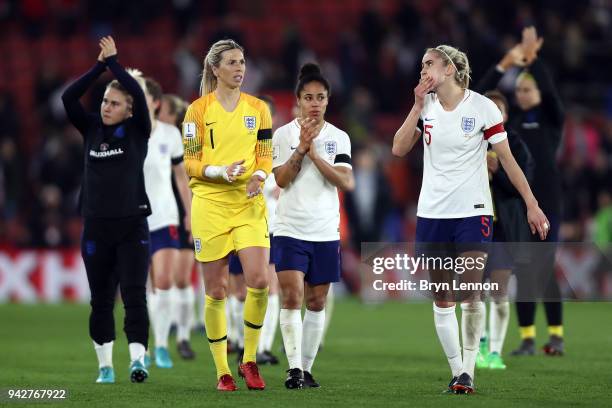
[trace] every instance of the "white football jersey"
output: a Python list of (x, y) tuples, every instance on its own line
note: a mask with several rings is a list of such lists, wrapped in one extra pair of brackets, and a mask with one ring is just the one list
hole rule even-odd
[[(339, 228), (340, 218), (339, 200), (337, 188), (324, 177), (307, 155), (303, 160), (301, 169), (294, 180), (282, 190), (277, 205), (274, 232), (275, 236), (285, 236), (297, 239), (320, 242), (340, 240)], [(349, 136), (344, 132), (329, 123), (325, 122), (319, 134), (312, 143), (311, 148), (315, 148), (320, 156), (333, 166), (343, 166), (351, 168), (351, 148)], [(273, 139), (273, 167), (275, 168), (287, 162), (299, 144), (300, 126), (296, 119), (274, 131)]]
[(268, 228), (270, 233), (274, 233), (275, 218), (275, 214), (277, 203), (277, 199), (275, 195), (275, 191), (278, 187), (275, 180), (274, 174), (270, 173), (266, 179), (264, 183), (263, 190), (263, 194), (265, 199), (268, 212)]
[(178, 209), (171, 182), (173, 164), (180, 163), (183, 159), (183, 150), (182, 137), (178, 129), (172, 125), (157, 121), (148, 143), (148, 151), (144, 164), (145, 188), (151, 204), (152, 213), (147, 219), (150, 231), (154, 231), (172, 225), (179, 225)]
[(420, 116), (423, 125), (422, 134), (424, 149), (424, 165), (422, 185), (418, 205), (417, 216), (427, 218), (441, 219), (452, 218), (462, 218), (481, 215), (493, 215), (492, 203), (486, 161), (486, 155), (488, 143), (494, 144), (503, 141), (507, 136), (503, 126), (503, 119), (500, 111), (492, 101), (482, 95), (470, 90), (465, 90), (464, 98), (453, 111), (444, 111), (435, 93), (426, 94), (424, 106)]

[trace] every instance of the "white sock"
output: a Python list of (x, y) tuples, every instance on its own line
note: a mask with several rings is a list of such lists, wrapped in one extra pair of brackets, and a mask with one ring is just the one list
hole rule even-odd
[(302, 333), (302, 362), (304, 371), (311, 372), (313, 364), (319, 348), (323, 334), (325, 323), (325, 309), (317, 312), (315, 311), (311, 311), (307, 309), (304, 316)]
[(279, 298), (278, 294), (274, 294), (268, 296), (268, 305), (261, 333), (258, 351), (262, 352), (265, 351), (271, 351), (278, 323), (279, 311)]
[(509, 321), (510, 309), (508, 301), (502, 301), (498, 302), (494, 301), (490, 303), (489, 325), (490, 337), (490, 352), (496, 352), (501, 355)]
[(155, 341), (156, 347), (168, 347), (168, 340), (171, 322), (171, 308), (172, 304), (171, 299), (171, 294), (170, 290), (156, 289), (156, 305), (154, 313), (156, 323), (154, 327)]
[(325, 307), (325, 314), (326, 318), (323, 332), (323, 336), (321, 340), (321, 344), (323, 344), (331, 321), (333, 310), (334, 310), (335, 298), (333, 287), (335, 286), (331, 282), (329, 289), (326, 300)]
[(99, 368), (106, 367), (113, 367), (112, 357), (113, 349), (113, 341), (107, 342), (101, 345), (93, 342), (99, 364)]
[(437, 334), (443, 349), (447, 357), (453, 376), (460, 376), (463, 364), (460, 344), (458, 323), (455, 311), (455, 306), (445, 308), (434, 305), (433, 304), (434, 317), (434, 321)]
[(234, 328), (236, 335), (238, 346), (242, 349), (244, 349), (244, 303), (246, 302), (236, 299), (232, 313), (232, 321), (235, 326)]
[(281, 309), (279, 316), (280, 325), (284, 346), (290, 369), (297, 368), (302, 369), (302, 326), (301, 309)]
[(130, 358), (131, 362), (138, 361), (142, 364), (144, 365), (145, 346), (143, 344), (139, 343), (129, 343), (129, 350)]
[(175, 288), (174, 293), (173, 302), (175, 306), (177, 327), (177, 341), (190, 340), (190, 325), (193, 318), (194, 310), (193, 311), (194, 303), (194, 292), (192, 286), (188, 286), (184, 288)]
[(485, 307), (483, 302), (480, 301), (471, 303), (461, 303), (462, 315), (462, 324), (463, 356), (463, 367), (462, 371), (467, 373), (474, 379), (474, 370), (476, 357), (479, 350), (479, 346), (480, 338), (483, 333), (485, 320)]

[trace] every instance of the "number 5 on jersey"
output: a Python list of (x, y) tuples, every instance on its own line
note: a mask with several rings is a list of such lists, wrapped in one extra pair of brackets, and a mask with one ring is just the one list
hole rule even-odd
[(433, 128), (433, 125), (425, 124), (424, 127), (424, 139), (426, 144), (429, 145), (431, 144), (431, 138), (432, 136), (430, 130), (431, 129)]

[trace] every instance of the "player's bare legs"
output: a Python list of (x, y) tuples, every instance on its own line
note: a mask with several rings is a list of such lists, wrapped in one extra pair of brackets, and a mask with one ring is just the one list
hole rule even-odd
[(173, 364), (168, 351), (168, 340), (172, 317), (172, 310), (171, 289), (178, 257), (178, 249), (163, 248), (155, 252), (152, 258), (152, 280), (155, 288), (154, 293), (155, 300), (151, 308), (153, 325), (155, 337), (155, 357), (156, 365), (161, 368), (172, 368)]
[(194, 319), (194, 306), (195, 296), (191, 281), (192, 273), (195, 261), (192, 249), (181, 249), (177, 258), (177, 264), (174, 281), (176, 286), (176, 297), (175, 301), (177, 328), (177, 348), (182, 358), (187, 359), (191, 359), (195, 358), (195, 354), (191, 348), (190, 343), (190, 338), (191, 326)]

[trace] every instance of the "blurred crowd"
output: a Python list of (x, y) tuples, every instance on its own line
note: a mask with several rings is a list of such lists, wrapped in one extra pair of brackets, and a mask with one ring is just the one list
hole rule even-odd
[[(612, 172), (612, 81), (608, 72), (612, 62), (612, 1), (606, 0), (571, 2), (566, 0), (516, 1), (457, 0), (399, 1), (248, 1), (144, 0), (139, 2), (58, 0), (0, 0), (0, 50), (7, 38), (17, 36), (32, 45), (49, 36), (61, 39), (85, 38), (83, 53), (95, 62), (96, 37), (110, 33), (116, 38), (121, 60), (122, 37), (144, 50), (139, 60), (130, 62), (147, 73), (152, 59), (166, 59), (172, 70), (154, 70), (166, 92), (179, 94), (190, 101), (197, 97), (202, 58), (211, 42), (229, 36), (246, 46), (247, 72), (244, 91), (255, 94), (271, 93), (279, 106), (276, 127), (290, 119), (292, 91), (300, 63), (312, 60), (319, 62), (333, 89), (327, 119), (349, 133), (354, 147), (353, 160), (357, 186), (355, 192), (343, 197), (347, 245), (355, 247), (362, 241), (408, 241), (413, 240), (416, 206), (421, 181), (422, 155), (418, 148), (402, 160), (391, 156), (389, 143), (411, 105), (424, 48), (446, 43), (467, 51), (475, 81), (518, 41), (522, 27), (534, 24), (545, 41), (540, 55), (553, 74), (566, 108), (564, 139), (558, 157), (564, 180), (564, 191), (562, 239), (569, 241), (593, 241), (595, 223), (610, 223)], [(15, 102), (21, 97), (5, 81), (0, 84), (0, 244), (22, 247), (77, 247), (82, 226), (76, 209), (83, 158), (81, 135), (67, 122), (59, 97), (67, 81), (80, 73), (65, 69), (52, 58), (33, 71), (31, 107)], [(509, 70), (499, 86), (511, 99), (517, 70)], [(103, 83), (86, 100), (92, 110), (98, 110)], [(170, 54), (160, 53), (152, 37), (168, 39)], [(599, 240), (610, 241), (609, 235), (599, 233)]]

